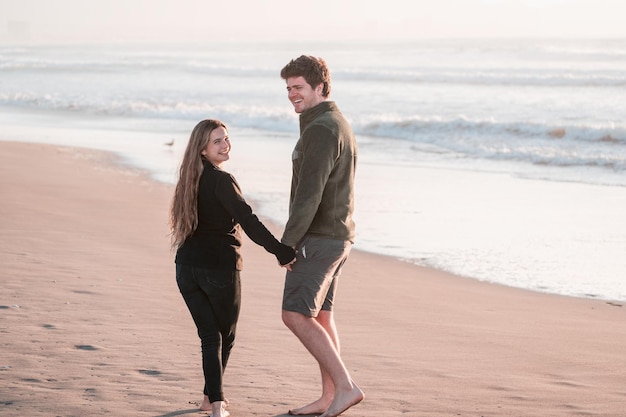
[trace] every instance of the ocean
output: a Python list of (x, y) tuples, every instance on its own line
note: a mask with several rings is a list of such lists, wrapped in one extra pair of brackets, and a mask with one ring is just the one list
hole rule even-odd
[[(291, 151), (298, 137), (298, 118), (289, 102), (279, 70), (291, 59), (305, 53), (324, 57), (332, 70), (332, 98), (353, 126), (359, 145), (356, 197), (357, 249), (392, 256), (407, 262), (438, 268), (473, 279), (562, 295), (626, 301), (626, 40), (490, 40), (468, 39), (394, 42), (252, 42), (165, 44), (0, 45), (0, 139), (76, 146), (105, 150), (118, 154), (124, 163), (147, 171), (157, 180), (173, 184), (186, 142), (195, 123), (206, 118), (221, 118), (229, 127), (233, 149), (224, 169), (235, 174), (247, 198), (255, 203), (259, 214), (283, 224), (287, 216)], [(392, 285), (393, 277), (379, 277)]]

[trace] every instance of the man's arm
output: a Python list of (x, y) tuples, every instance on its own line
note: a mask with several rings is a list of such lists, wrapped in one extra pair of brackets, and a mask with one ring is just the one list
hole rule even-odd
[(327, 181), (334, 167), (338, 154), (338, 142), (336, 138), (328, 128), (321, 126), (312, 126), (302, 138), (302, 145), (300, 161), (295, 162), (300, 165), (297, 186), (294, 193), (289, 216), (282, 239), (283, 243), (289, 246), (295, 246), (300, 239), (306, 234), (317, 213)]

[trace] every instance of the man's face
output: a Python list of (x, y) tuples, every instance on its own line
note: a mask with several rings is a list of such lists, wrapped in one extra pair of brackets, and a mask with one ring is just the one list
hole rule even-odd
[(321, 95), (322, 89), (322, 83), (315, 88), (311, 87), (307, 82), (304, 77), (299, 76), (297, 77), (291, 77), (286, 80), (288, 94), (288, 98), (293, 105), (296, 113), (301, 113), (311, 108), (324, 101), (325, 101), (325, 97)]

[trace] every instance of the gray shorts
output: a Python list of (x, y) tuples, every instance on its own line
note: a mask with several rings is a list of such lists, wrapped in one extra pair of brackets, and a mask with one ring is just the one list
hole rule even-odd
[(297, 312), (310, 317), (317, 317), (320, 310), (332, 311), (334, 299), (337, 288), (337, 281), (343, 265), (347, 259), (353, 243), (346, 241), (319, 237), (310, 235), (306, 235), (297, 245), (297, 258), (292, 271), (287, 271), (286, 276), (283, 297), (283, 310)]

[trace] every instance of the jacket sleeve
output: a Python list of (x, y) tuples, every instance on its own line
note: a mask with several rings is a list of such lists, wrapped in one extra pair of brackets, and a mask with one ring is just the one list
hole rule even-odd
[(245, 233), (249, 236), (252, 241), (261, 246), (267, 251), (275, 255), (281, 265), (284, 265), (292, 261), (295, 257), (295, 251), (290, 247), (279, 242), (263, 224), (253, 212), (251, 207), (246, 202), (239, 186), (235, 179), (232, 175), (228, 174), (220, 178), (217, 184), (216, 194), (218, 199), (235, 221), (241, 225)]
[(335, 136), (327, 127), (316, 125), (309, 128), (302, 137), (302, 146), (297, 157), (300, 161), (293, 161), (299, 165), (298, 182), (293, 194), (289, 212), (289, 217), (281, 241), (285, 244), (293, 247), (308, 231), (317, 213), (326, 184), (334, 167), (339, 154), (339, 145)]

